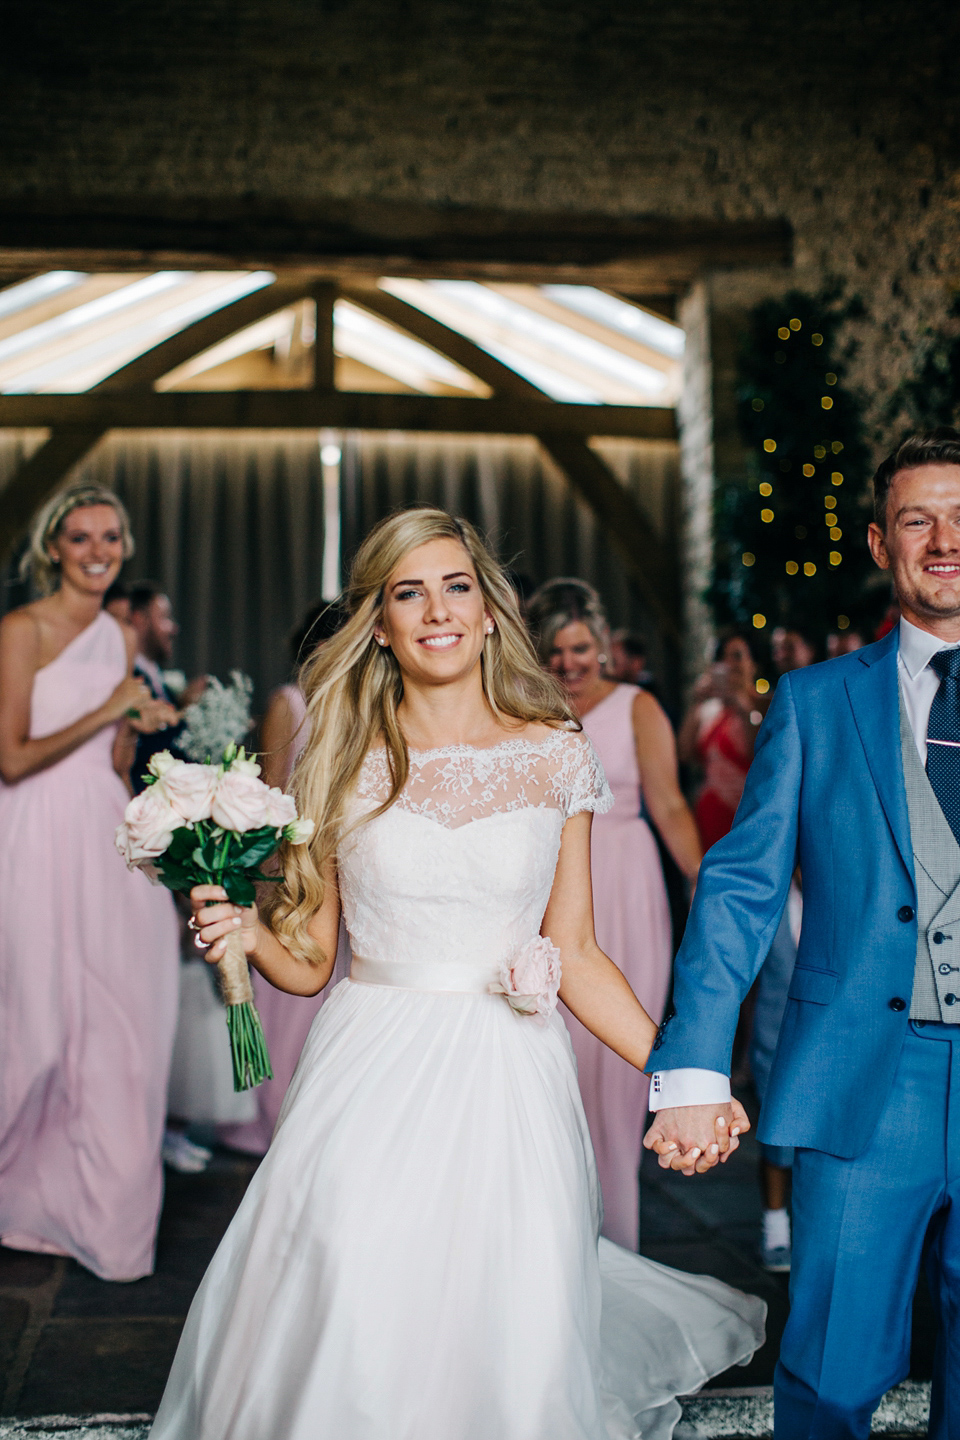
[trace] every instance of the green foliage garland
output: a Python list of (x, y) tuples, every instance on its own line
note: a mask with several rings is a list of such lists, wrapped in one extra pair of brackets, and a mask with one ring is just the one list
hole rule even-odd
[(869, 581), (877, 575), (864, 540), (869, 517), (865, 497), (870, 468), (859, 404), (844, 382), (844, 366), (837, 335), (852, 307), (840, 308), (835, 297), (792, 292), (781, 299), (765, 302), (754, 309), (738, 367), (738, 421), (750, 459), (745, 481), (721, 489), (716, 503), (714, 579), (708, 596), (718, 623), (752, 626), (767, 636), (775, 625), (798, 625), (817, 636), (865, 622), (867, 614), (883, 608), (883, 591), (872, 591)]

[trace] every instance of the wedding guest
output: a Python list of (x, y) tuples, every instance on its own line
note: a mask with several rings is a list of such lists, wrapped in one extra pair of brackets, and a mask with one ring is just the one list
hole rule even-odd
[(130, 604), (129, 589), (125, 582), (118, 578), (108, 589), (104, 597), (103, 609), (124, 625), (130, 625)]
[(851, 653), (863, 647), (866, 643), (862, 631), (848, 628), (847, 630), (836, 633), (830, 633), (827, 637), (827, 657), (832, 658)]
[[(135, 671), (144, 681), (154, 697), (182, 710), (202, 695), (208, 683), (205, 675), (195, 677), (187, 686), (174, 690), (168, 671), (173, 659), (174, 643), (180, 629), (175, 617), (170, 599), (158, 582), (145, 578), (128, 587), (130, 622), (137, 636), (137, 651), (134, 665)], [(164, 734), (142, 735), (139, 739), (131, 772), (131, 783), (135, 794), (141, 790), (151, 755), (161, 749), (168, 749), (175, 755), (179, 755), (176, 742), (183, 723), (178, 715), (176, 728)]]
[(801, 624), (793, 623), (788, 625), (776, 627), (771, 635), (771, 657), (774, 668), (779, 676), (810, 666), (822, 658), (817, 638)]
[[(233, 1148), (262, 1156), (268, 1149), (284, 1098), (314, 1019), (333, 985), (311, 997), (292, 995), (276, 988), (254, 969), (252, 983), (272, 1065), (274, 1079), (263, 1082), (255, 1092), (257, 1115), (249, 1121), (218, 1126), (219, 1139)], [(311, 606), (290, 638), (291, 659), (296, 678), (273, 691), (261, 727), (259, 757), (265, 782), (287, 791), (295, 764), (309, 737), (306, 703), (299, 682), (299, 673), (319, 648), (335, 634), (346, 615), (340, 604), (322, 601)], [(336, 982), (349, 972), (349, 949), (345, 933), (341, 928), (334, 978)]]
[(756, 688), (759, 666), (754, 639), (745, 632), (731, 631), (721, 636), (716, 647), (713, 664), (694, 686), (693, 701), (678, 734), (678, 753), (684, 762), (698, 761), (705, 776), (695, 804), (695, 812), (701, 843), (705, 851), (730, 830), (741, 797), (752, 758), (756, 733), (770, 698)]
[[(757, 1097), (762, 1109), (797, 956), (803, 911), (799, 870), (791, 882), (786, 905), (768, 955), (756, 982), (749, 1050), (749, 1062)], [(762, 1203), (760, 1255), (764, 1268), (773, 1273), (784, 1273), (790, 1271), (792, 1260), (791, 1222), (788, 1206), (790, 1176), (794, 1160), (793, 1147), (759, 1142), (759, 1175)]]
[(25, 565), (44, 596), (8, 614), (0, 624), (0, 1129), (0, 1241), (9, 1248), (72, 1256), (104, 1280), (132, 1280), (151, 1273), (162, 1188), (160, 1150), (177, 999), (178, 936), (170, 894), (123, 868), (113, 844), (129, 796), (124, 782), (136, 737), (171, 720), (170, 706), (152, 699), (143, 680), (133, 674), (136, 636), (103, 610), (104, 596), (133, 547), (127, 516), (115, 494), (84, 483), (56, 495), (37, 516)]
[[(580, 580), (558, 579), (543, 585), (530, 600), (529, 618), (542, 663), (559, 678), (598, 753), (616, 802), (610, 812), (595, 816), (591, 844), (595, 919), (598, 941), (626, 977), (648, 1013), (660, 1023), (670, 984), (672, 937), (667, 893), (651, 821), (688, 881), (695, 880), (702, 853), (694, 820), (679, 787), (673, 730), (658, 701), (641, 689), (604, 678), (610, 643), (608, 623), (596, 590)], [(604, 1203), (604, 1235), (635, 1251), (639, 1242), (639, 1164), (648, 1090), (646, 1078), (597, 1040), (569, 1011), (566, 1017), (577, 1056), (580, 1085), (596, 1154)]]

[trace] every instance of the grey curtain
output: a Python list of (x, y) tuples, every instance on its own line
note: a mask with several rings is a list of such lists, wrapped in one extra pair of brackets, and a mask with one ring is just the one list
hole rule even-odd
[[(320, 595), (324, 535), (322, 479), (317, 436), (310, 432), (115, 432), (103, 441), (70, 479), (89, 478), (114, 488), (129, 508), (138, 550), (125, 569), (125, 578), (155, 577), (170, 594), (181, 628), (175, 663), (190, 674), (209, 672), (225, 677), (231, 668), (241, 668), (254, 678), (258, 707), (290, 671), (287, 636), (304, 609)], [(341, 500), (342, 553), (345, 566), (368, 528), (400, 505), (430, 501), (465, 517), (487, 534), (500, 557), (538, 583), (557, 574), (579, 575), (597, 586), (607, 603), (612, 624), (643, 628), (658, 656), (658, 637), (589, 509), (533, 439), (360, 433), (342, 435)], [(605, 441), (597, 447), (645, 507), (666, 544), (672, 535), (678, 468), (675, 444)], [(43, 436), (39, 432), (0, 433), (0, 485)], [(1, 600), (4, 610), (29, 598), (8, 567)]]

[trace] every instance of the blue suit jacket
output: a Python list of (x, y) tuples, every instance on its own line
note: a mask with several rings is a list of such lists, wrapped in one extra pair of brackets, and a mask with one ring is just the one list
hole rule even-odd
[(673, 1016), (662, 1029), (648, 1069), (700, 1067), (728, 1073), (739, 1006), (771, 947), (796, 862), (803, 868), (804, 914), (798, 955), (758, 1134), (772, 1145), (808, 1147), (850, 1159), (866, 1148), (887, 1097), (908, 1023), (917, 947), (916, 894), (900, 743), (897, 656), (899, 631), (895, 630), (881, 641), (845, 657), (784, 676), (758, 736), (757, 750), (732, 831), (710, 850), (704, 862), (686, 934), (676, 962)]

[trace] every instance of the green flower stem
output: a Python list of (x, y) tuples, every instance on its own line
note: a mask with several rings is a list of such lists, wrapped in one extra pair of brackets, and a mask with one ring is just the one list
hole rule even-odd
[(230, 1039), (235, 1091), (241, 1091), (255, 1087), (273, 1076), (261, 1021), (255, 1006), (249, 1002), (238, 1005), (227, 1006), (226, 1018)]

